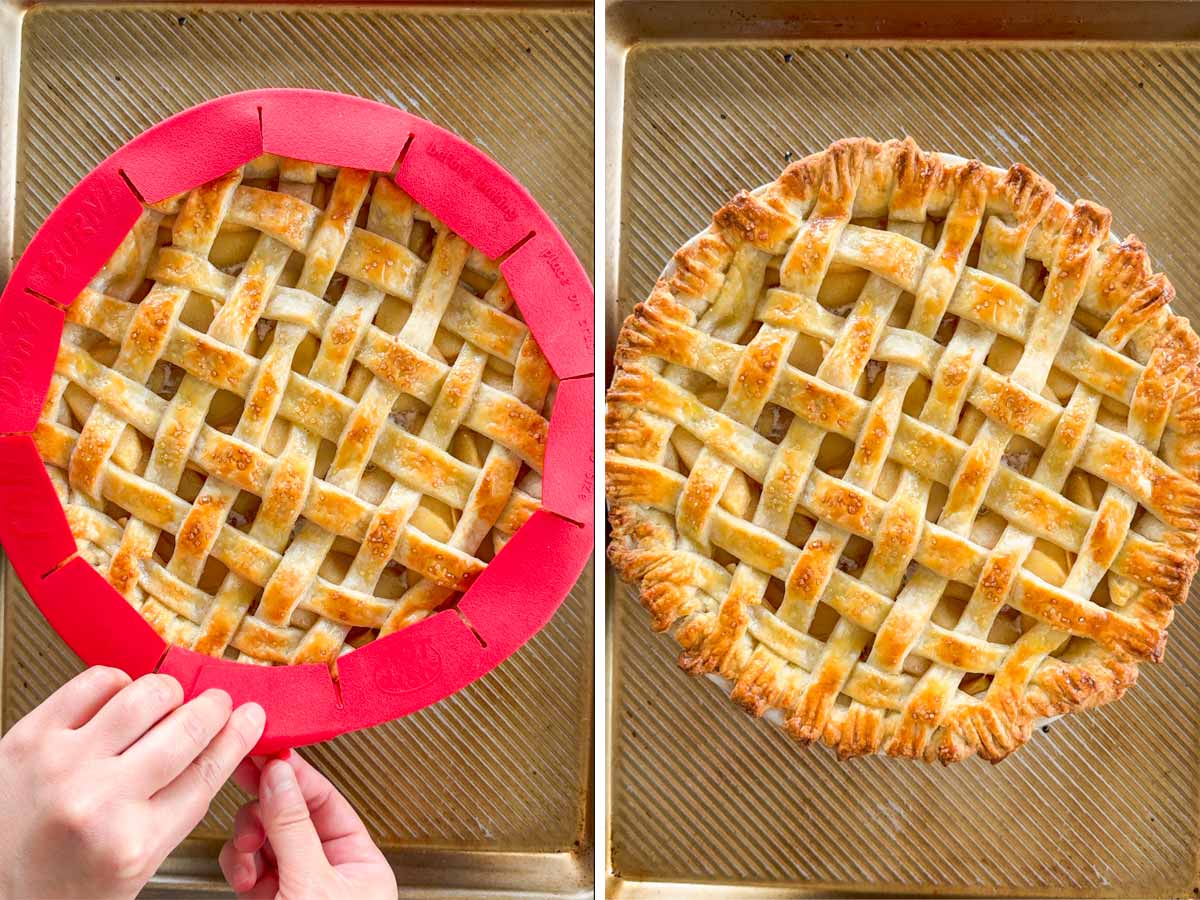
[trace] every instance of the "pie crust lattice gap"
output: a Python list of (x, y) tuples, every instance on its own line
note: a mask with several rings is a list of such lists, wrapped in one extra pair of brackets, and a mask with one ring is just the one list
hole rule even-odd
[(50, 389), (34, 437), (83, 556), (100, 570), (166, 640), (211, 655), (265, 664), (325, 661), (452, 605), (504, 543), (538, 509), (549, 413), (556, 384), (550, 368), (526, 327), (495, 261), (487, 259), (401, 190), (388, 175), (265, 156), (179, 197), (149, 205), (104, 268), (69, 308)]
[(756, 715), (779, 709), (792, 736), (805, 743), (822, 740), (844, 757), (877, 753), (955, 762), (975, 753), (996, 761), (1020, 746), (1041, 719), (1117, 698), (1135, 681), (1138, 660), (1160, 660), (1174, 606), (1185, 600), (1200, 539), (1197, 421), (1199, 341), (1186, 320), (1170, 311), (1173, 289), (1136, 238), (1114, 239), (1108, 210), (1084, 200), (1070, 205), (1043, 179), (1019, 164), (1003, 172), (973, 160), (920, 151), (912, 141), (845, 140), (788, 167), (776, 182), (730, 200), (706, 231), (688, 244), (621, 329), (608, 401), (606, 466), (614, 564), (639, 590), (657, 629), (670, 629), (683, 648), (681, 667), (732, 681), (731, 698)]

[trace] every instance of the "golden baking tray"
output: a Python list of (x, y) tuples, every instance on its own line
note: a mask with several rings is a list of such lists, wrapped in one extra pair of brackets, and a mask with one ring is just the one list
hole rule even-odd
[[(509, 169), (553, 218), (590, 272), (593, 261), (593, 17), (591, 4), (381, 5), (360, 8), (337, 5), (205, 6), (20, 4), (0, 1), (0, 276), (7, 277), (13, 260), (62, 196), (95, 164), (138, 133), (170, 114), (216, 95), (257, 87), (310, 87), (356, 94), (400, 106), (462, 135)], [(547, 628), (497, 670), (458, 694), (407, 718), (303, 751), (347, 795), (397, 869), (400, 883), (424, 897), (491, 896), (587, 896), (593, 883), (591, 816), (592, 572), (589, 567)], [(0, 713), (7, 728), (81, 667), (43, 620), (6, 564), (0, 612)], [(193, 837), (166, 864), (150, 887), (155, 895), (223, 888), (215, 857), (241, 798), (227, 787)]]
[[(1178, 289), (1177, 311), (1200, 317), (1200, 260), (1195, 253), (1200, 153), (1200, 6), (1186, 3), (610, 3), (607, 11), (608, 345), (611, 354), (617, 324), (649, 290), (675, 248), (707, 225), (712, 212), (737, 191), (770, 182), (787, 163), (844, 136), (914, 137), (923, 148), (972, 156), (1003, 167), (1020, 160), (1050, 179), (1064, 197), (1095, 199), (1113, 209), (1115, 233), (1137, 232)], [(673, 640), (651, 633), (647, 616), (625, 588), (609, 583), (610, 700), (608, 890), (612, 897), (703, 898), (890, 895), (1200, 897), (1200, 609), (1196, 597), (1176, 614), (1164, 664), (1144, 667), (1139, 682), (1121, 702), (1059, 721), (998, 767), (973, 759), (947, 769), (872, 757), (840, 765), (822, 746), (804, 750), (767, 722), (747, 718), (713, 683), (680, 673)]]

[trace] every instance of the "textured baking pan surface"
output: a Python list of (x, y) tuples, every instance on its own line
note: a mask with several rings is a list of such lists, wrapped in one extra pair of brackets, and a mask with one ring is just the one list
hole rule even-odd
[[(1113, 210), (1115, 234), (1137, 233), (1179, 291), (1175, 309), (1200, 322), (1200, 265), (1195, 256), (1200, 78), (1200, 10), (1187, 4), (929, 4), (614, 3), (608, 8), (607, 70), (609, 181), (608, 348), (619, 323), (646, 294), (674, 250), (708, 224), (712, 213), (738, 190), (772, 181), (786, 164), (845, 136), (914, 137), (920, 145), (1006, 166), (1020, 160), (1051, 180), (1063, 197), (1094, 199)], [(1177, 610), (1163, 664), (1143, 666), (1137, 685), (1119, 702), (1060, 720), (999, 766), (976, 759), (948, 768), (871, 757), (841, 764), (823, 746), (804, 750), (771, 724), (745, 716), (714, 683), (679, 672), (675, 641), (651, 631), (648, 617), (626, 586), (609, 583), (610, 699), (608, 892), (615, 897), (975, 896), (1200, 897), (1200, 657), (1200, 598)]]
[[(484, 7), (382, 6), (336, 9), (324, 6), (9, 5), (0, 8), (0, 275), (7, 277), (12, 262), (63, 195), (100, 160), (133, 136), (174, 112), (220, 94), (258, 87), (310, 87), (351, 93), (399, 106), (460, 134), (506, 166), (549, 213), (590, 272), (592, 266), (593, 22), (590, 6), (495, 4)], [(590, 566), (548, 626), (507, 662), (457, 695), (409, 717), (302, 751), (346, 793), (396, 868), (401, 885), (420, 889), (420, 896), (585, 896), (592, 887), (590, 808), (592, 572)], [(0, 713), (7, 728), (81, 667), (44, 621), (6, 564), (0, 614)], [(218, 890), (224, 886), (214, 859), (242, 797), (230, 786), (219, 796), (210, 814), (150, 884), (153, 894)]]

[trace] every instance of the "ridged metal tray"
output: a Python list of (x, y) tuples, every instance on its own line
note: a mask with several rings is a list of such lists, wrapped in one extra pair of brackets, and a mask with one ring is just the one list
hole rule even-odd
[[(1050, 179), (1064, 197), (1093, 199), (1113, 209), (1115, 233), (1136, 232), (1177, 288), (1176, 311), (1200, 317), (1200, 265), (1195, 256), (1196, 171), (1200, 171), (1200, 7), (1185, 3), (612, 3), (607, 10), (607, 334), (610, 353), (620, 322), (645, 295), (675, 249), (708, 224), (712, 212), (737, 191), (772, 181), (787, 163), (844, 136), (913, 136), (923, 148), (976, 157), (1001, 167), (1020, 160)], [(691, 679), (676, 668), (676, 643), (650, 631), (648, 617), (626, 587), (609, 580), (610, 699), (608, 893), (623, 898), (862, 896), (892, 895), (1186, 897), (1200, 896), (1200, 647), (1200, 612), (1192, 604), (1178, 610), (1163, 664), (1144, 667), (1138, 683), (1121, 702), (1059, 721), (998, 767), (976, 759), (948, 768), (869, 758), (841, 764), (821, 746), (803, 750), (769, 722), (749, 719), (708, 679)]]
[[(17, 4), (0, 4), (0, 276), (7, 277), (12, 261), (59, 199), (100, 160), (134, 135), (172, 113), (219, 94), (256, 87), (310, 87), (352, 93), (400, 106), (462, 135), (509, 168), (553, 218), (590, 272), (593, 261), (593, 18), (591, 5), (549, 4), (335, 7), (327, 5), (215, 6)], [(423, 896), (585, 896), (592, 891), (591, 754), (593, 574), (589, 568), (546, 629), (497, 670), (460, 693), (410, 717), (302, 751), (348, 796), (397, 870), (401, 888)], [(4, 727), (11, 725), (79, 669), (81, 665), (45, 623), (6, 564), (0, 612), (0, 707)], [(232, 786), (221, 793), (210, 814), (150, 884), (151, 895), (218, 891), (225, 887), (214, 859), (241, 798)]]

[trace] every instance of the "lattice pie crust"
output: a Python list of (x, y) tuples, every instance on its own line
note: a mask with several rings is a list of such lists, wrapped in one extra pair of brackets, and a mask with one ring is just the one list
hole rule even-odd
[(607, 413), (607, 481), (612, 525), (611, 558), (624, 577), (637, 583), (657, 629), (673, 629), (686, 670), (730, 679), (733, 699), (757, 716), (774, 706), (798, 741), (824, 740), (843, 757), (877, 753), (954, 762), (975, 753), (996, 761), (1023, 744), (1037, 720), (1117, 698), (1135, 681), (1137, 661), (1161, 659), (1168, 625), (1195, 572), (1200, 508), (1197, 336), (1168, 306), (1174, 292), (1137, 239), (1115, 240), (1107, 210), (1089, 202), (1066, 203), (1042, 177), (1019, 165), (1006, 171), (918, 149), (911, 140), (880, 142), (845, 140), (788, 167), (775, 183), (729, 201), (702, 235), (687, 245), (621, 330)]
[(537, 510), (553, 379), (496, 266), (403, 193), (388, 175), (266, 157), (181, 196), (147, 208), (105, 268), (69, 308), (56, 368), (35, 437), (81, 551), (167, 640), (213, 655), (266, 664), (324, 661), (454, 603), (497, 550)]

